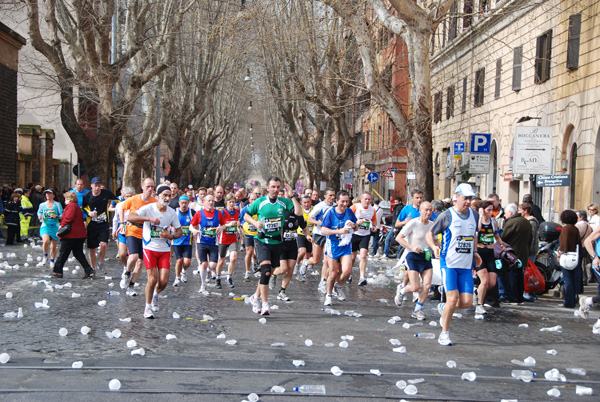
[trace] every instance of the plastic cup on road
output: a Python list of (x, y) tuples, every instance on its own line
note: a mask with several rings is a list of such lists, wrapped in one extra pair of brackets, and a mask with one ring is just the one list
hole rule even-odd
[(579, 396), (587, 396), (592, 395), (593, 391), (592, 388), (578, 385), (576, 387), (576, 394)]
[(556, 388), (553, 388), (547, 391), (547, 395), (553, 397), (557, 397), (557, 398), (561, 396), (561, 395), (560, 391)]
[(11, 299), (13, 297), (13, 293), (11, 292), (7, 292), (5, 296), (7, 299)]
[(72, 368), (74, 369), (78, 369), (83, 367), (83, 362), (79, 361), (77, 361), (72, 363)]
[(462, 380), (466, 380), (472, 382), (476, 380), (476, 373), (471, 371), (472, 372), (466, 372), (462, 374), (461, 378)]
[(131, 349), (137, 346), (137, 342), (135, 340), (131, 339), (132, 340), (128, 340), (126, 344), (127, 348)]
[(448, 360), (446, 364), (448, 368), (455, 368), (457, 367), (457, 363), (455, 361), (451, 360)]
[(258, 402), (259, 398), (257, 394), (256, 393), (252, 393), (248, 395), (248, 401), (251, 402)]
[(67, 336), (68, 332), (69, 331), (65, 328), (60, 328), (59, 330), (59, 334), (62, 338), (63, 337)]
[(109, 383), (109, 389), (112, 391), (116, 391), (120, 390), (121, 386), (121, 384), (119, 380), (117, 379), (112, 379)]
[(0, 354), (0, 364), (6, 364), (9, 360), (10, 362), (10, 355), (7, 353), (4, 353)]
[(86, 326), (82, 326), (80, 331), (82, 335), (88, 335), (91, 330), (91, 328)]
[(343, 370), (342, 370), (337, 366), (333, 366), (331, 369), (331, 373), (335, 376), (341, 376), (343, 374)]
[(405, 394), (410, 395), (416, 395), (418, 392), (417, 388), (415, 385), (409, 384), (411, 385), (407, 385), (404, 389)]

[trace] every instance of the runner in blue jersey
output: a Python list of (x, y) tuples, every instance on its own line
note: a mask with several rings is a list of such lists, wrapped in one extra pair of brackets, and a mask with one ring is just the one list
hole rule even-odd
[(191, 264), (192, 254), (192, 234), (190, 230), (190, 224), (196, 212), (195, 210), (189, 208), (190, 200), (188, 196), (180, 196), (178, 202), (179, 206), (176, 210), (183, 234), (183, 236), (173, 241), (173, 249), (176, 259), (176, 277), (173, 286), (176, 287), (182, 283), (187, 283), (187, 270)]
[(322, 220), (321, 227), (321, 234), (327, 237), (325, 248), (325, 257), (329, 264), (329, 271), (327, 281), (327, 289), (324, 306), (332, 306), (333, 287), (335, 286), (338, 299), (341, 301), (345, 300), (345, 296), (341, 286), (346, 282), (352, 271), (352, 248), (351, 241), (352, 233), (356, 226), (357, 219), (352, 210), (348, 208), (350, 202), (348, 192), (342, 190), (337, 193), (336, 200), (337, 206), (328, 210)]
[(195, 214), (190, 225), (192, 234), (197, 235), (197, 242), (196, 246), (201, 265), (199, 271), (201, 282), (200, 293), (206, 292), (207, 274), (208, 265), (214, 272), (218, 261), (217, 230), (219, 226), (219, 213), (214, 209), (215, 199), (211, 193), (204, 197), (204, 207)]
[[(457, 200), (454, 206), (443, 212), (436, 220), (433, 226), (426, 234), (426, 239), (428, 244), (434, 252), (435, 257), (440, 259), (443, 285), (446, 292), (446, 303), (440, 303), (437, 308), (442, 317), (440, 321), (442, 331), (438, 339), (439, 344), (445, 346), (452, 345), (449, 334), (450, 321), (455, 310), (468, 308), (472, 305), (474, 284), (472, 273), (473, 263), (477, 266), (481, 265), (481, 259), (476, 250), (476, 237), (478, 229), (478, 214), (470, 208), (472, 199), (475, 195), (469, 183), (461, 183), (455, 190)], [(442, 234), (442, 243), (441, 248), (438, 240), (438, 234)]]

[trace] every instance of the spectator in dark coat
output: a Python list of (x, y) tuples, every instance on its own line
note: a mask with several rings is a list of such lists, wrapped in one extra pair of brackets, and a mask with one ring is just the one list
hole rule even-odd
[(539, 224), (543, 223), (545, 221), (542, 215), (540, 207), (533, 203), (533, 198), (531, 194), (525, 194), (522, 201), (523, 203), (527, 203), (531, 205), (531, 210), (532, 208), (531, 214), (534, 218), (535, 217)]
[(87, 237), (86, 229), (83, 218), (83, 214), (78, 205), (78, 201), (77, 194), (73, 192), (68, 192), (64, 194), (66, 206), (63, 212), (60, 227), (71, 224), (71, 228), (70, 232), (61, 238), (59, 255), (56, 261), (52, 275), (59, 278), (63, 278), (63, 268), (71, 252), (84, 269), (85, 273), (82, 279), (90, 278), (94, 276), (94, 271), (87, 260), (83, 251), (84, 244)]
[(509, 244), (513, 249), (515, 254), (522, 264), (521, 268), (516, 268), (507, 274), (503, 275), (502, 279), (508, 301), (514, 303), (522, 303), (524, 299), (523, 297), (524, 287), (524, 270), (527, 265), (531, 242), (532, 230), (529, 221), (520, 215), (515, 204), (508, 204), (504, 209), (505, 220), (501, 237), (504, 242)]
[(7, 226), (7, 230), (6, 245), (11, 245), (15, 244), (15, 236), (16, 238), (16, 242), (21, 242), (20, 231), (20, 214), (22, 210), (20, 199), (22, 194), (14, 192), (10, 194), (9, 202), (5, 205), (4, 210), (5, 222)]

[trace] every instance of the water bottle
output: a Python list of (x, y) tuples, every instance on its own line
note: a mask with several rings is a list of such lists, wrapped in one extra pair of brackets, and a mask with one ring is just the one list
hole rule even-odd
[(295, 387), (294, 390), (301, 393), (326, 394), (325, 385), (302, 385), (299, 387)]
[(529, 370), (512, 370), (511, 374), (513, 378), (518, 379), (519, 379), (525, 382), (529, 382), (535, 377), (535, 373)]
[(496, 259), (495, 262), (496, 268), (497, 270), (501, 270), (502, 268), (502, 261), (498, 259)]
[(418, 333), (414, 335), (416, 337), (426, 339), (434, 339), (436, 338), (435, 334), (431, 333)]
[(424, 250), (425, 254), (425, 257), (426, 261), (430, 261), (431, 259), (431, 249), (428, 247), (427, 246)]
[(108, 290), (107, 295), (111, 296), (115, 296), (120, 295), (120, 292), (116, 291), (109, 291)]

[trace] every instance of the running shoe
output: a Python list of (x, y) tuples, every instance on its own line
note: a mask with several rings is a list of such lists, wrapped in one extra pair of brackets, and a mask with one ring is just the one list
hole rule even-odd
[(352, 283), (352, 275), (350, 275), (347, 280), (347, 283), (350, 284)]
[(443, 310), (445, 303), (442, 302), (437, 304), (439, 305), (437, 306), (438, 312), (440, 315), (441, 317), (443, 314)]
[(199, 293), (204, 293), (206, 291), (206, 287), (205, 284), (201, 284), (201, 286), (198, 292)]
[(338, 300), (342, 301), (346, 300), (345, 294), (341, 286), (336, 283), (335, 287), (337, 295)]
[(587, 298), (586, 296), (581, 296), (579, 299), (579, 312), (582, 318), (587, 319), (589, 316), (589, 306), (586, 302)]
[(216, 279), (216, 283), (215, 288), (218, 289), (222, 289), (221, 280), (222, 279)]
[(260, 270), (260, 267), (257, 261), (254, 261), (253, 271), (256, 273), (257, 272)]
[(397, 287), (396, 293), (394, 298), (394, 302), (399, 308), (402, 304), (404, 299), (404, 295), (401, 292), (402, 288), (404, 287), (403, 284), (399, 284)]
[(269, 289), (272, 290), (276, 288), (276, 284), (277, 276), (273, 275), (272, 275), (269, 281)]
[(593, 326), (593, 334), (600, 334), (600, 317)]
[(452, 343), (450, 339), (449, 332), (447, 331), (440, 333), (440, 334), (438, 338), (438, 343), (443, 346), (452, 346)]
[(483, 315), (487, 314), (487, 312), (483, 306), (484, 305), (479, 304), (476, 306), (475, 313), (476, 314)]
[(264, 316), (265, 315), (270, 315), (269, 304), (268, 302), (263, 302), (262, 305), (262, 309), (260, 313), (260, 314)]
[(356, 285), (360, 286), (358, 287), (365, 286), (367, 285), (367, 281), (366, 278), (362, 277), (359, 280), (358, 284)]
[(318, 291), (321, 293), (325, 294), (327, 291), (327, 280), (322, 278), (318, 286)]
[(182, 270), (180, 277), (181, 282), (183, 283), (187, 283), (187, 275), (186, 271)]
[(154, 293), (153, 296), (151, 304), (151, 308), (153, 312), (158, 312), (159, 310), (159, 305), (158, 294)]
[(277, 298), (279, 300), (286, 301), (284, 302), (290, 301), (290, 299), (286, 294), (286, 292), (282, 290), (282, 291), (279, 292)]
[(416, 319), (420, 321), (424, 321), (426, 318), (422, 310), (417, 310), (419, 311), (413, 311), (411, 315), (411, 317)]
[(44, 265), (48, 262), (48, 258), (45, 256), (44, 256), (41, 262), (42, 265)]
[(229, 288), (233, 288), (235, 287), (233, 281), (231, 277), (227, 279), (227, 283)]
[(134, 288), (130, 286), (131, 287), (128, 287), (126, 291), (126, 295), (131, 296), (137, 296), (137, 293)]
[(176, 277), (173, 283), (173, 287), (178, 287), (180, 284), (181, 283), (180, 278), (178, 278)]
[(299, 269), (299, 275), (304, 276), (306, 275), (307, 265), (307, 260), (303, 260), (303, 261)]
[(324, 306), (332, 306), (332, 296), (330, 295), (326, 295), (325, 297)]
[(249, 280), (250, 278), (250, 272), (248, 271), (247, 270), (244, 274), (244, 280)]
[(97, 267), (98, 270), (103, 270), (104, 266), (104, 262), (98, 262)]
[(152, 309), (150, 307), (146, 307), (144, 311), (144, 318), (149, 319), (154, 319), (154, 315)]
[(414, 303), (418, 301), (419, 296), (419, 292), (413, 292), (412, 302)]
[(121, 277), (121, 279), (119, 285), (121, 289), (126, 289), (129, 281), (129, 276), (128, 276), (123, 273)]
[(250, 296), (250, 301), (252, 305), (252, 309), (253, 313), (258, 314), (262, 313), (261, 312), (261, 303), (260, 299), (257, 298), (255, 294), (254, 294)]

